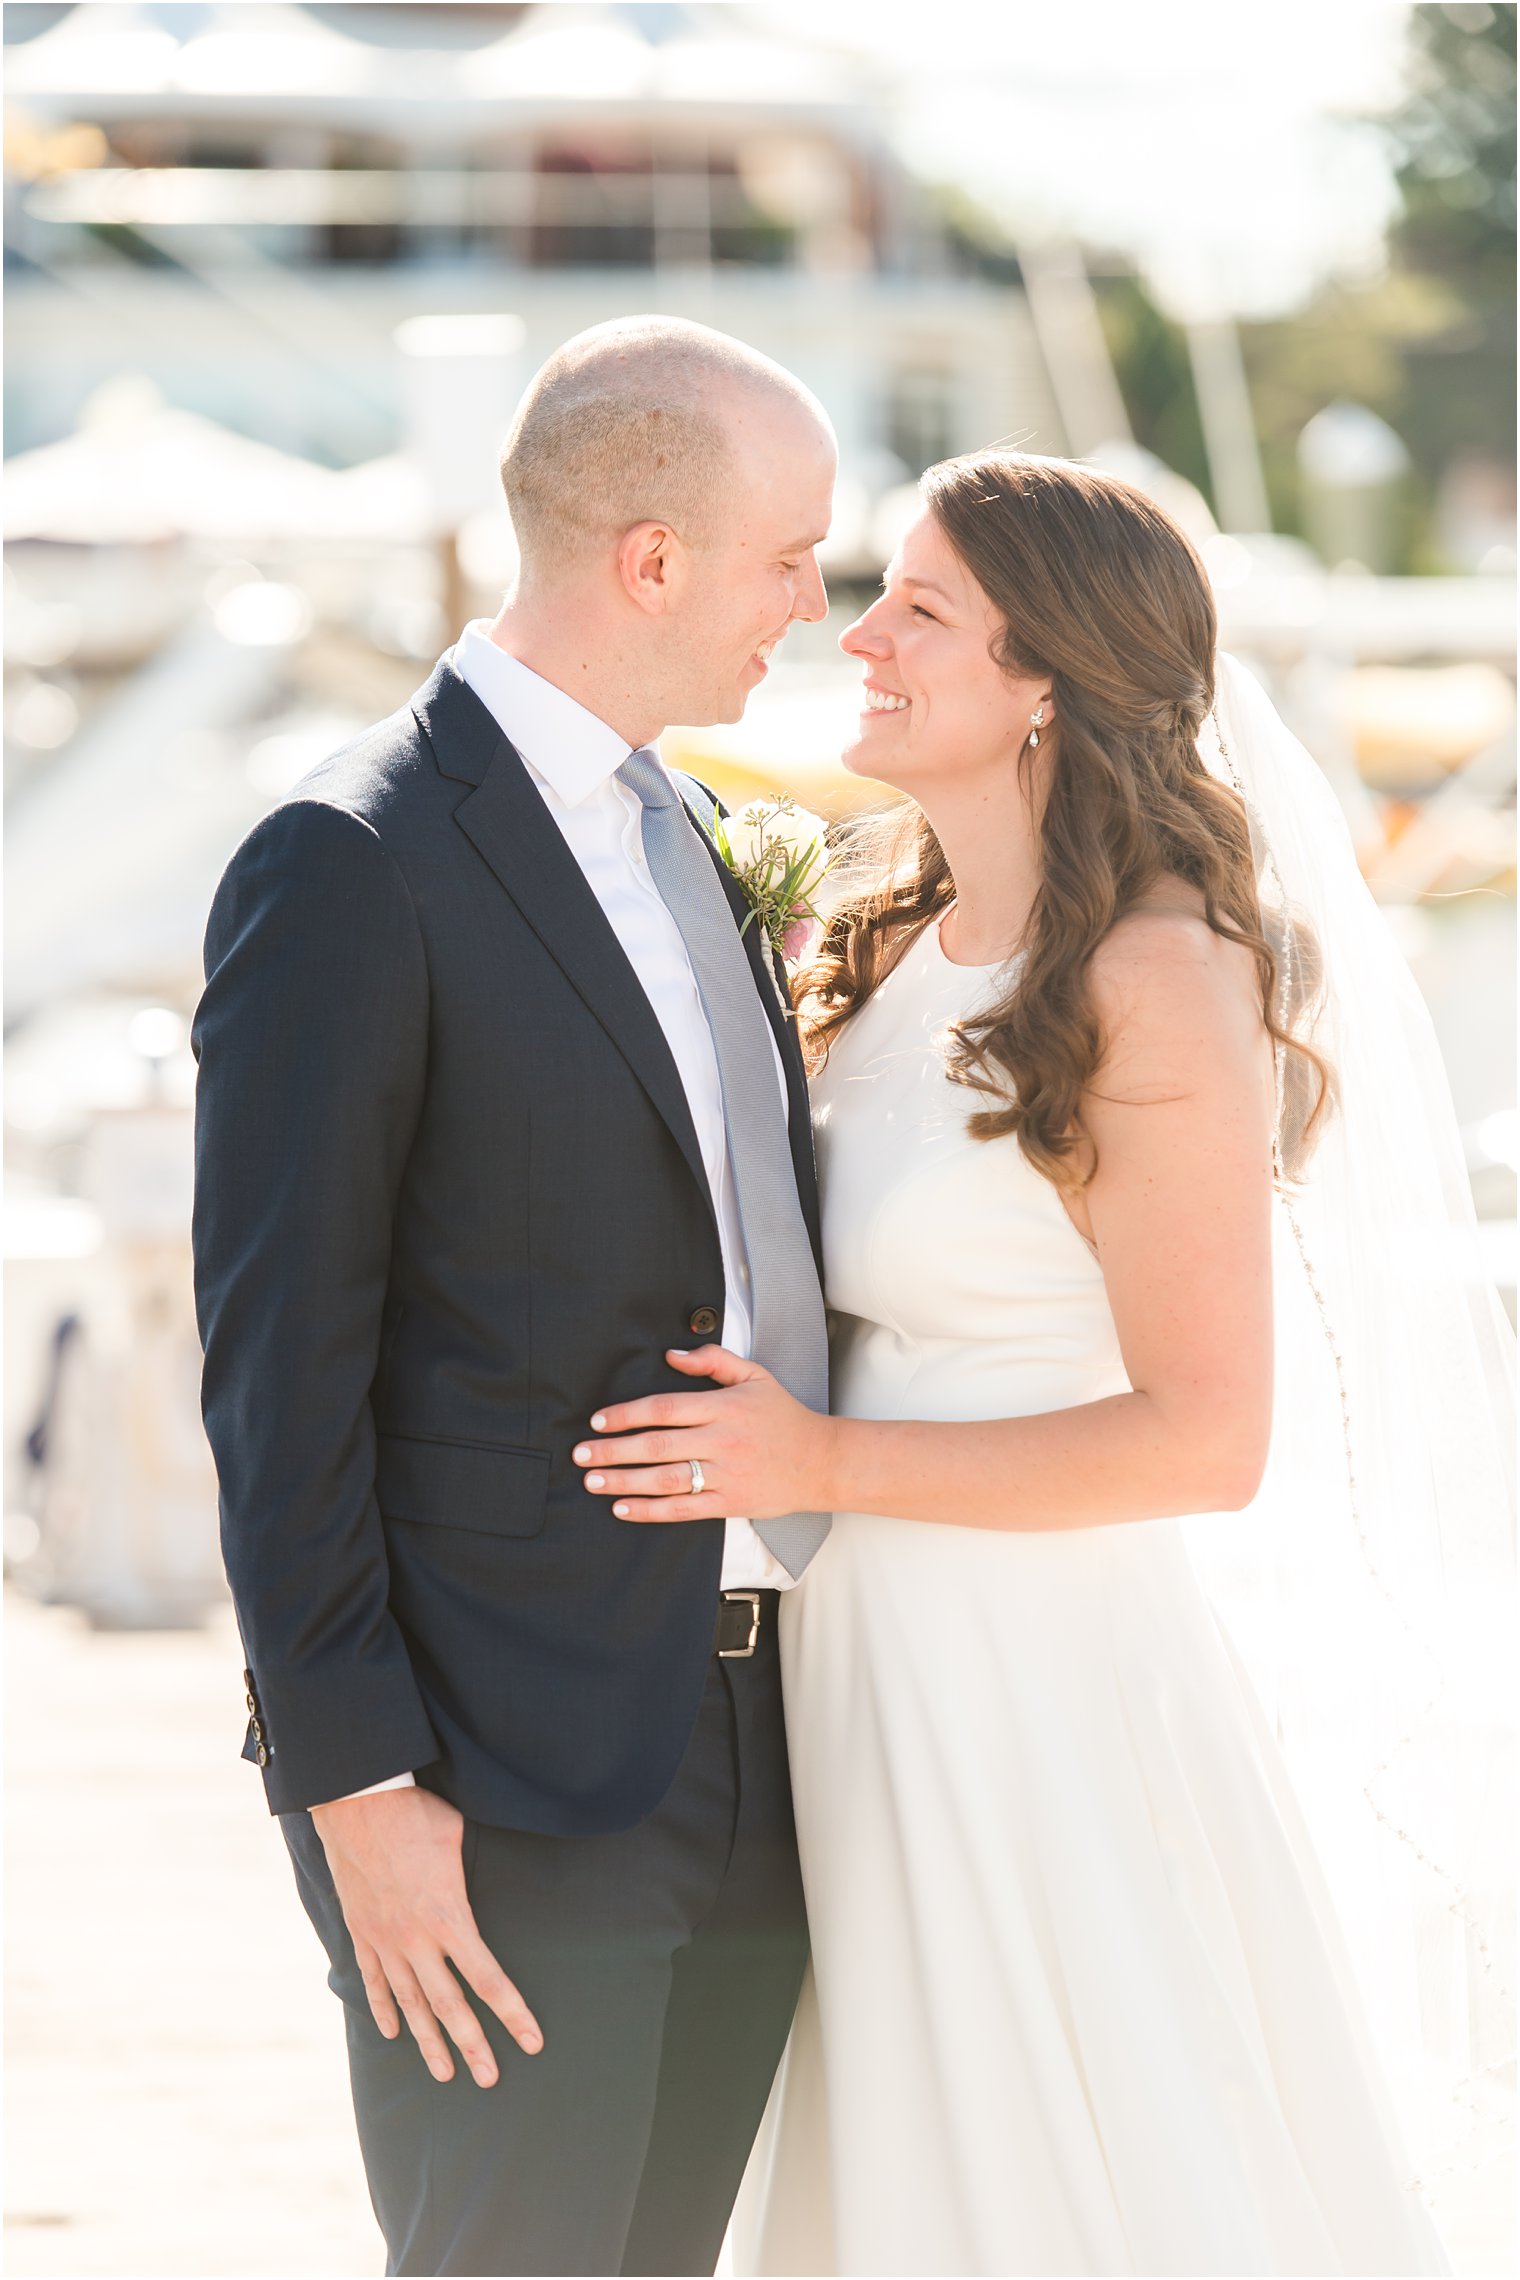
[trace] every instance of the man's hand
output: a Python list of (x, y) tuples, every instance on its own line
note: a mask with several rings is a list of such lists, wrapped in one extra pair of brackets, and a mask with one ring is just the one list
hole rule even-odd
[(499, 2078), (495, 2057), (450, 1964), (530, 2055), (542, 2049), (543, 2036), (520, 1995), (480, 1936), (466, 1893), (462, 1861), (463, 1816), (452, 1804), (420, 1786), (344, 1798), (312, 1809), (377, 2026), (389, 2040), (400, 2035), (400, 2010), (436, 2080), (452, 2080), (455, 2065), (442, 2029), (452, 2038), (479, 2087), (490, 2087)]

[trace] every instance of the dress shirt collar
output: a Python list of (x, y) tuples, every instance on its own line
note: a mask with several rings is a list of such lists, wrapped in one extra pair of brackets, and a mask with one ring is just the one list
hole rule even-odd
[(455, 669), (488, 710), (529, 767), (567, 804), (578, 805), (599, 790), (631, 754), (625, 739), (605, 721), (492, 641), (487, 619), (469, 622), (451, 653)]

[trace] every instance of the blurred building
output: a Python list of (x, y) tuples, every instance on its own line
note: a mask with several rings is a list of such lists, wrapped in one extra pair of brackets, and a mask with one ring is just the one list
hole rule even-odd
[(1066, 442), (1023, 290), (964, 248), (892, 147), (886, 91), (852, 67), (768, 34), (758, 12), (724, 6), (156, 5), (86, 3), (5, 9), (7, 318), (8, 1290), (15, 1341), (5, 1403), (12, 1559), (33, 1585), (113, 1623), (182, 1619), (215, 1591), (214, 1494), (196, 1424), (185, 1183), (191, 1070), (185, 1045), (206, 906), (228, 853), (268, 804), (353, 729), (402, 702), (470, 609), (493, 609), (513, 563), (493, 453), (530, 372), (568, 335), (606, 318), (653, 308), (715, 324), (771, 354), (815, 387), (838, 425), (843, 466), (832, 566), (875, 575), (885, 552), (878, 508), (929, 461), (1002, 432)]
[[(6, 7), (6, 638), (8, 1358), (4, 1433), (13, 1558), (33, 1582), (115, 1623), (186, 1618), (215, 1590), (214, 1495), (196, 1418), (187, 1226), (191, 1014), (206, 910), (227, 855), (267, 807), (350, 733), (405, 701), (469, 612), (494, 611), (515, 558), (493, 451), (527, 376), (569, 334), (612, 316), (654, 309), (715, 324), (774, 356), (817, 390), (839, 430), (842, 471), (825, 568), (840, 597), (876, 579), (929, 462), (997, 439), (1096, 458), (1167, 504), (1203, 550), (1229, 643), (1263, 667), (1340, 792), (1377, 891), (1402, 904), (1499, 885), (1492, 929), (1446, 965), (1424, 909), (1403, 912), (1436, 994), (1485, 1211), (1512, 1235), (1514, 1142), (1508, 1045), (1495, 1052), (1496, 970), (1513, 933), (1513, 580), (1487, 475), (1450, 498), (1476, 576), (1418, 580), (1329, 574), (1306, 546), (1243, 526), (1221, 535), (1202, 496), (1133, 441), (1079, 249), (1021, 241), (1018, 261), (974, 248), (896, 147), (893, 85), (856, 59), (770, 31), (763, 6), (700, 4), (409, 5), (13, 0)], [(859, 698), (834, 645), (840, 621), (790, 634), (776, 671), (734, 729), (670, 733), (665, 748), (739, 799), (781, 780), (831, 814), (872, 793), (838, 766)], [(1336, 553), (1376, 565), (1360, 535)]]
[(91, 5), (8, 9), (6, 252), (10, 261), (9, 450), (62, 436), (97, 386), (124, 368), (150, 375), (176, 405), (340, 467), (393, 449), (401, 426), (392, 335), (414, 313), (513, 311), (524, 320), (524, 370), (585, 324), (654, 307), (730, 330), (789, 365), (829, 403), (847, 476), (867, 499), (938, 457), (1011, 430), (1064, 449), (1066, 437), (1019, 285), (984, 274), (905, 168), (886, 131), (885, 89), (828, 55), (767, 34), (759, 11), (727, 6), (437, 5)]

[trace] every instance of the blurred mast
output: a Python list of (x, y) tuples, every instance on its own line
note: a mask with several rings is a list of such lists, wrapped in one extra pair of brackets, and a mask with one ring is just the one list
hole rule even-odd
[(1056, 399), (1070, 452), (1079, 458), (1113, 442), (1133, 440), (1130, 421), (1104, 333), (1095, 295), (1080, 247), (1071, 242), (1019, 243), (1018, 255), (1033, 327)]
[(1238, 330), (1232, 316), (1193, 317), (1184, 324), (1218, 521), (1227, 532), (1266, 533), (1273, 527)]

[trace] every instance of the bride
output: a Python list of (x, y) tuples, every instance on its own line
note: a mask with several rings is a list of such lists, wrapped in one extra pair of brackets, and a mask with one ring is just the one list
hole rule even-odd
[(813, 1064), (835, 1414), (814, 1416), (758, 1367), (710, 1347), (684, 1358), (701, 1390), (612, 1408), (585, 1459), (630, 1522), (830, 1507), (832, 1537), (781, 1611), (787, 1718), (814, 1961), (735, 2229), (738, 2270), (804, 2274), (1418, 2274), (1447, 2269), (1384, 2082), (1435, 2007), (1438, 2051), (1412, 2062), (1428, 2106), (1477, 2110), (1496, 2054), (1473, 2026), (1504, 2011), (1484, 1814), (1494, 1707), (1472, 1695), (1502, 1564), (1490, 1365), (1503, 1343), (1471, 1286), (1427, 1272), (1415, 1305), (1391, 1281), (1455, 1131), (1408, 983), (1359, 884), (1334, 803), (1253, 682), (1217, 652), (1208, 582), (1182, 533), (1140, 492), (1075, 464), (991, 452), (936, 467), (879, 599), (842, 641), (865, 668), (866, 704), (848, 765), (909, 795), (905, 837), (849, 883), (798, 994)]

